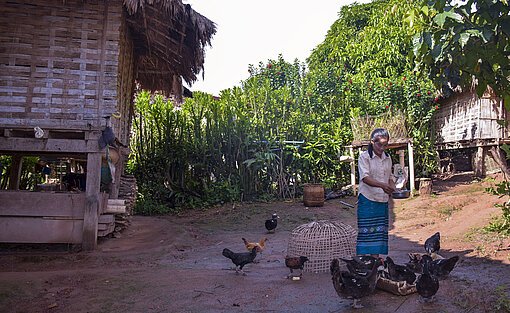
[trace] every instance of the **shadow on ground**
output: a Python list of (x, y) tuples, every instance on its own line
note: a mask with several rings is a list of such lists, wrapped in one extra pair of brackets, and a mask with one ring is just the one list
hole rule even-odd
[[(333, 288), (329, 273), (304, 273), (303, 280), (295, 281), (284, 278), (289, 273), (284, 261), (291, 232), (296, 226), (315, 220), (337, 220), (355, 226), (356, 216), (354, 209), (348, 209), (340, 201), (355, 205), (356, 198), (348, 197), (326, 201), (324, 207), (306, 208), (299, 202), (247, 203), (184, 213), (180, 215), (159, 217), (135, 216), (130, 227), (117, 238), (111, 238), (100, 243), (98, 250), (90, 253), (70, 251), (69, 246), (36, 247), (27, 245), (3, 247), (0, 253), (0, 312), (355, 312), (494, 312), (508, 309), (509, 298), (504, 285), (510, 285), (509, 241), (502, 237), (500, 242), (483, 242), (475, 231), (480, 223), (486, 223), (495, 209), (491, 206), (498, 198), (483, 193), (483, 182), (476, 189), (470, 179), (454, 182), (435, 182), (437, 196), (395, 201), (391, 216), (390, 255), (397, 263), (406, 262), (408, 252), (422, 252), (425, 239), (436, 231), (443, 233), (441, 254), (445, 257), (459, 255), (461, 259), (449, 278), (442, 282), (435, 302), (428, 304), (418, 302), (418, 295), (398, 296), (379, 290), (373, 295), (363, 299), (364, 309), (355, 310), (350, 307), (352, 301), (339, 298)], [(260, 263), (246, 265), (247, 276), (237, 275), (231, 268), (233, 264), (220, 253), (226, 247), (238, 252), (245, 251), (241, 236), (255, 242), (264, 237), (269, 237), (265, 251), (257, 257)], [(281, 216), (275, 234), (266, 234), (263, 222), (275, 212)], [(491, 244), (500, 248), (494, 253)], [(446, 204), (459, 209), (448, 210)]]

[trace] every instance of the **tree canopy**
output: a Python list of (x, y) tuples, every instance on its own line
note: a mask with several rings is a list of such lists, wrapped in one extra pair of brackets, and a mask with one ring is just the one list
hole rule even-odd
[(472, 84), (476, 84), (476, 92), (480, 97), (489, 85), (496, 95), (505, 97), (505, 105), (510, 106), (510, 64), (509, 60), (510, 52), (510, 18), (509, 11), (510, 7), (507, 0), (471, 0), (458, 4), (453, 4), (451, 0), (438, 0), (436, 1), (423, 1), (421, 7), (411, 9), (407, 18), (413, 38), (413, 46), (411, 58), (416, 61), (415, 71), (419, 72), (426, 68), (430, 70), (430, 77), (438, 88), (446, 95), (450, 94), (455, 87), (469, 88)]

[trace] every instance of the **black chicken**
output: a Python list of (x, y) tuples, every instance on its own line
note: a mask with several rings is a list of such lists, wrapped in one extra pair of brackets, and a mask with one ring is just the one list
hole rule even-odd
[(355, 308), (362, 308), (363, 306), (359, 303), (358, 303), (361, 298), (373, 293), (375, 288), (378, 276), (377, 269), (384, 261), (380, 258), (373, 264), (369, 275), (365, 277), (345, 271), (340, 271), (339, 260), (337, 259), (333, 259), (330, 266), (330, 273), (331, 271), (333, 285), (338, 295), (343, 298), (351, 297), (354, 299), (353, 306)]
[(429, 301), (433, 299), (433, 297), (437, 292), (439, 288), (439, 283), (438, 279), (430, 274), (429, 269), (431, 258), (426, 255), (422, 258), (423, 262), (423, 273), (419, 275), (416, 282), (416, 286), (418, 294), (422, 297), (424, 301)]
[(389, 276), (389, 280), (390, 279), (394, 281), (405, 281), (409, 284), (413, 284), (416, 280), (416, 275), (411, 269), (406, 266), (397, 264), (395, 264), (393, 260), (388, 256), (385, 263), (387, 267)]
[(265, 221), (265, 227), (269, 233), (270, 232), (272, 231), (274, 232), (277, 226), (277, 219), (280, 218), (276, 213), (272, 215), (272, 218)]
[(440, 247), (440, 234), (441, 233), (437, 232), (435, 234), (426, 240), (424, 246), (426, 251), (429, 255), (435, 252), (439, 251)]
[(243, 275), (247, 274), (243, 271), (243, 267), (247, 264), (252, 263), (256, 256), (257, 252), (257, 247), (254, 247), (251, 252), (235, 253), (230, 250), (226, 248), (223, 250), (222, 255), (232, 260), (232, 261), (236, 266), (235, 271), (236, 269), (236, 273), (238, 273), (238, 267)]
[(347, 268), (349, 272), (363, 276), (367, 276), (370, 272), (374, 263), (377, 259), (375, 257), (369, 256), (354, 256), (351, 260), (340, 258), (339, 259), (346, 263)]
[(290, 270), (290, 274), (286, 277), (288, 278), (292, 276), (294, 268), (295, 270), (300, 269), (301, 271), (299, 277), (301, 277), (303, 273), (304, 263), (310, 260), (305, 256), (294, 257), (286, 256), (285, 259), (285, 264)]
[(409, 262), (405, 263), (405, 265), (415, 273), (421, 274), (423, 270), (421, 260), (422, 256), (415, 253), (410, 253), (408, 254), (409, 258)]
[(454, 256), (450, 258), (446, 259), (442, 259), (434, 260), (428, 255), (424, 255), (422, 258), (422, 266), (424, 262), (428, 262), (429, 266), (429, 271), (431, 275), (435, 277), (439, 280), (443, 280), (447, 278), (455, 266), (459, 259), (459, 256)]
[(107, 126), (103, 131), (102, 134), (98, 140), (99, 147), (102, 149), (108, 145), (110, 145), (116, 147), (114, 143), (116, 137), (111, 127)]

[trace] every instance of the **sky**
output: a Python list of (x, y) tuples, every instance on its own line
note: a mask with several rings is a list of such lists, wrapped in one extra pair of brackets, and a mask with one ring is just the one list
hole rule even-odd
[[(259, 62), (266, 63), (268, 59), (277, 59), (280, 53), (286, 61), (293, 62), (296, 58), (303, 63), (314, 48), (323, 41), (329, 29), (337, 18), (341, 7), (356, 2), (349, 0), (321, 0), (311, 1), (289, 0), (261, 0), (255, 1), (233, 0), (183, 0), (183, 4), (188, 2), (195, 11), (216, 23), (217, 31), (212, 39), (211, 46), (205, 49), (204, 80), (201, 72), (198, 76), (198, 80), (189, 88), (193, 91), (203, 91), (219, 97), (221, 90), (241, 85), (241, 81), (246, 80), (249, 76), (248, 69), (249, 63), (257, 66)], [(371, 1), (359, 0), (358, 3), (366, 3)]]

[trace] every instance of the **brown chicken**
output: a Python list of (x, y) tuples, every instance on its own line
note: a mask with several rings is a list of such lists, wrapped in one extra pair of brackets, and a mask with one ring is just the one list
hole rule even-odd
[(295, 269), (300, 269), (301, 271), (299, 277), (301, 277), (303, 273), (304, 263), (310, 260), (307, 257), (303, 256), (294, 257), (286, 256), (285, 259), (285, 264), (290, 270), (290, 274), (286, 277), (289, 278), (292, 276), (294, 268)]
[(269, 240), (265, 237), (258, 243), (255, 242), (253, 243), (248, 242), (245, 238), (242, 238), (243, 241), (248, 251), (252, 252), (253, 247), (257, 247), (257, 253), (259, 253), (263, 251), (265, 247), (266, 240)]

